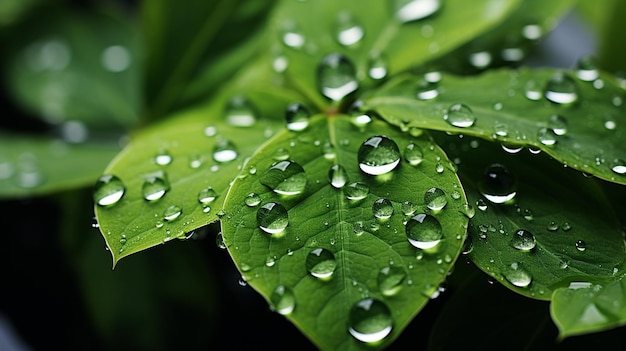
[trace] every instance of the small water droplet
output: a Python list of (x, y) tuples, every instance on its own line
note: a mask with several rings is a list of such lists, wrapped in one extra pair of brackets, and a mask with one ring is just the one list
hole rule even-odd
[(413, 166), (417, 166), (418, 165), (422, 162), (424, 158), (422, 149), (417, 144), (413, 143), (410, 143), (405, 147), (404, 152), (404, 157), (407, 162)]
[(503, 165), (498, 163), (494, 163), (487, 167), (483, 175), (482, 181), (479, 184), (479, 189), (482, 195), (488, 200), (493, 203), (500, 204), (509, 202), (516, 196), (517, 192), (516, 193), (517, 184), (515, 176), (509, 172), (507, 168)]
[(296, 304), (295, 296), (291, 290), (283, 285), (278, 285), (274, 290), (271, 295), (270, 300), (272, 309), (282, 315), (287, 315), (293, 312)]
[(297, 132), (302, 131), (308, 127), (309, 123), (310, 113), (308, 109), (304, 105), (300, 103), (291, 103), (287, 108), (286, 112), (285, 117), (287, 124), (287, 129)]
[(374, 216), (379, 219), (386, 219), (390, 218), (393, 214), (394, 210), (392, 202), (390, 200), (383, 198), (379, 198), (375, 200), (372, 206), (372, 212)]
[(284, 206), (275, 202), (269, 202), (260, 207), (257, 211), (257, 223), (260, 229), (269, 234), (277, 234), (283, 232), (288, 225), (288, 213)]
[(485, 203), (483, 199), (478, 199), (476, 202), (476, 204), (477, 208), (481, 211), (486, 211), (488, 207), (487, 204), (488, 203)]
[(554, 221), (550, 221), (547, 226), (547, 230), (550, 231), (557, 231), (559, 228), (559, 224)]
[(334, 165), (330, 168), (328, 176), (329, 182), (333, 188), (339, 189), (343, 187), (347, 184), (348, 180), (348, 174), (344, 167), (340, 165)]
[(316, 248), (310, 252), (307, 256), (306, 261), (306, 267), (308, 272), (313, 276), (317, 278), (326, 279), (331, 277), (337, 265), (334, 254), (328, 250), (323, 248)]
[(198, 199), (199, 203), (204, 204), (202, 205), (208, 204), (214, 201), (218, 196), (217, 192), (211, 187), (210, 186), (201, 190), (198, 194)]
[(403, 268), (396, 266), (389, 266), (391, 267), (386, 267), (380, 270), (378, 276), (377, 280), (379, 289), (383, 295), (388, 296), (392, 296), (398, 293), (401, 288), (403, 283), (407, 276), (406, 272)]
[(277, 161), (283, 161), (289, 159), (290, 156), (288, 150), (284, 148), (279, 148), (273, 153), (272, 158)]
[(406, 201), (402, 203), (401, 208), (402, 213), (406, 216), (410, 216), (414, 214), (417, 211), (418, 207), (417, 205), (409, 201)]
[(513, 263), (508, 267), (504, 270), (503, 274), (505, 279), (515, 286), (523, 288), (528, 286), (532, 283), (532, 278), (530, 274), (524, 269), (523, 269), (519, 263)]
[(556, 144), (557, 142), (557, 134), (550, 128), (542, 128), (538, 130), (537, 135), (537, 140), (542, 144), (548, 146), (552, 146)]
[(142, 192), (143, 198), (147, 201), (156, 201), (162, 198), (170, 189), (170, 185), (165, 173), (161, 172), (156, 172), (145, 176), (144, 182), (142, 186)]
[(471, 53), (469, 56), (469, 61), (472, 66), (478, 69), (484, 69), (488, 67), (492, 62), (492, 56), (490, 52), (486, 51), (479, 51), (481, 52)]
[(529, 25), (525, 25), (522, 29), (522, 36), (527, 39), (530, 40), (537, 40), (541, 38), (543, 34), (543, 30), (542, 29), (539, 25), (535, 24), (527, 24)]
[(216, 244), (219, 249), (226, 249), (226, 246), (224, 242), (223, 235), (220, 231), (216, 236)]
[(352, 62), (346, 57), (337, 53), (333, 53), (323, 58), (317, 69), (317, 74), (318, 86), (321, 93), (328, 98), (334, 101), (339, 101), (357, 89), (359, 84), (356, 78), (356, 70)]
[(547, 82), (544, 95), (551, 102), (559, 104), (570, 104), (578, 100), (578, 89), (575, 81), (567, 75), (561, 73), (555, 75)]
[(216, 162), (223, 163), (235, 160), (238, 156), (238, 152), (236, 146), (229, 140), (224, 139), (222, 140), (218, 140), (215, 144), (213, 148), (213, 158)]
[(463, 128), (471, 127), (475, 123), (476, 119), (471, 109), (467, 105), (457, 103), (450, 106), (444, 114), (443, 119), (451, 125), (456, 127)]
[(405, 226), (407, 236), (410, 243), (415, 247), (421, 249), (430, 249), (438, 245), (443, 236), (442, 228), (440, 222), (433, 216), (426, 214), (418, 214), (410, 219)]
[(520, 230), (516, 231), (510, 243), (512, 247), (513, 247), (521, 251), (529, 251), (535, 248), (536, 242), (534, 235), (530, 232), (521, 228)]
[(585, 241), (581, 240), (577, 240), (579, 241), (576, 241), (575, 246), (577, 250), (582, 252), (586, 250), (586, 245)]
[(395, 0), (392, 2), (394, 15), (399, 21), (403, 23), (420, 20), (428, 17), (436, 13), (440, 9), (441, 5), (440, 0)]
[(259, 205), (261, 201), (261, 197), (257, 194), (253, 192), (247, 195), (244, 201), (247, 206), (250, 207), (255, 207)]
[(96, 204), (100, 206), (112, 206), (118, 203), (123, 196), (125, 192), (125, 187), (121, 180), (115, 175), (108, 174), (100, 177), (96, 183), (94, 187), (93, 197)]
[(364, 233), (364, 224), (360, 221), (358, 221), (353, 224), (353, 230), (354, 234), (358, 236)]
[(337, 41), (342, 45), (348, 47), (354, 46), (358, 44), (364, 36), (365, 32), (364, 29), (352, 15), (348, 12), (342, 12), (337, 16), (336, 33), (337, 31), (336, 37)]
[(614, 159), (611, 165), (611, 170), (615, 173), (621, 175), (626, 175), (626, 163), (624, 160), (618, 159)]
[(182, 210), (179, 206), (175, 205), (171, 205), (164, 211), (163, 216), (164, 220), (167, 221), (173, 221), (176, 219), (182, 214)]
[(424, 101), (431, 100), (439, 96), (438, 84), (424, 79), (420, 81), (416, 84), (416, 99)]
[(171, 163), (173, 159), (170, 153), (166, 150), (160, 150), (154, 158), (154, 162), (159, 165), (161, 166), (165, 166), (170, 164)]
[(296, 162), (289, 160), (275, 162), (265, 173), (260, 180), (262, 184), (268, 187), (277, 194), (289, 196), (301, 194), (305, 189), (307, 181), (307, 177), (303, 168)]
[(398, 166), (400, 162), (400, 152), (397, 144), (391, 139), (385, 136), (374, 136), (366, 140), (360, 147), (357, 155), (360, 169), (365, 173), (369, 175), (380, 175), (390, 172)]
[(424, 195), (424, 202), (429, 209), (435, 211), (439, 211), (443, 209), (447, 204), (447, 198), (445, 192), (439, 188), (434, 187), (427, 190)]
[(345, 187), (346, 199), (355, 201), (364, 199), (369, 193), (370, 189), (366, 184), (359, 182), (354, 182)]
[(561, 135), (565, 135), (567, 132), (567, 120), (563, 116), (556, 114), (551, 116), (550, 117), (548, 123), (548, 128), (552, 130), (555, 134), (561, 136)]
[(365, 343), (375, 343), (380, 341), (386, 337), (392, 330), (393, 326), (393, 320), (389, 308), (382, 301), (369, 297), (356, 302), (350, 310), (349, 317), (349, 323), (348, 332), (356, 339)]
[(566, 232), (572, 229), (572, 227), (570, 223), (568, 222), (564, 222), (561, 227), (562, 230)]
[(306, 43), (306, 39), (304, 35), (300, 29), (295, 22), (290, 21), (283, 23), (282, 32), (282, 41), (285, 46), (295, 49), (299, 49), (303, 47)]
[(238, 127), (249, 127), (255, 124), (258, 114), (255, 106), (244, 96), (237, 95), (231, 98), (226, 104), (224, 108), (224, 113), (226, 121), (230, 125)]
[(375, 56), (369, 58), (368, 65), (368, 74), (371, 79), (378, 80), (384, 79), (388, 75), (388, 70), (387, 61), (381, 56)]
[(596, 80), (599, 76), (599, 72), (595, 60), (592, 56), (586, 56), (581, 58), (577, 61), (576, 68), (576, 75), (580, 80), (587, 81), (592, 81)]

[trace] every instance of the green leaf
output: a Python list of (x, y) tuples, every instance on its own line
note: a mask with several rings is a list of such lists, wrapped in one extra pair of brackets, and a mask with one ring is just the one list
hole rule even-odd
[(149, 118), (162, 117), (172, 112), (175, 106), (188, 106), (189, 102), (204, 97), (235, 72), (252, 57), (260, 43), (259, 39), (268, 14), (273, 6), (274, 0), (256, 1), (230, 0), (207, 1), (201, 0), (189, 1), (182, 7), (179, 1), (167, 0), (159, 1), (144, 1), (142, 7), (142, 18), (143, 32), (146, 39), (147, 55), (145, 83), (146, 99), (149, 103)]
[[(602, 74), (592, 83), (576, 77), (576, 72), (547, 69), (520, 69), (519, 71), (497, 70), (475, 77), (464, 78), (446, 75), (439, 85), (422, 85), (422, 77), (410, 76), (400, 77), (364, 99), (363, 110), (371, 109), (379, 113), (390, 123), (407, 127), (417, 127), (475, 136), (513, 146), (527, 146), (542, 150), (567, 166), (612, 182), (626, 184), (626, 149), (622, 147), (625, 136), (622, 126), (626, 124), (626, 116), (623, 112), (623, 102), (625, 91), (612, 76)], [(591, 70), (582, 75), (585, 79), (598, 71)], [(569, 99), (573, 99), (572, 103), (556, 103)], [(419, 100), (419, 96), (430, 100)]]
[(10, 25), (16, 22), (23, 16), (32, 8), (39, 3), (39, 0), (7, 0), (0, 3), (0, 28)]
[(12, 31), (20, 36), (11, 36), (7, 51), (12, 54), (3, 68), (10, 92), (18, 103), (27, 110), (51, 123), (73, 120), (81, 121), (90, 127), (101, 129), (124, 129), (136, 123), (141, 105), (141, 98), (139, 94), (139, 76), (141, 64), (137, 31), (127, 19), (121, 16), (96, 13), (78, 13), (49, 9), (35, 13)]
[[(427, 5), (431, 5), (432, 14), (427, 15), (428, 11), (421, 12), (424, 18), (404, 23), (400, 18), (409, 18), (410, 5), (399, 11), (400, 5), (410, 1), (391, 1), (363, 0), (337, 1), (326, 0), (310, 2), (284, 1), (273, 18), (274, 35), (280, 43), (276, 43), (275, 51), (279, 57), (285, 57), (288, 63), (286, 70), (288, 80), (319, 106), (326, 106), (326, 100), (318, 92), (317, 68), (325, 57), (332, 53), (339, 53), (347, 57), (355, 68), (355, 76), (361, 88), (374, 85), (378, 79), (396, 74), (445, 54), (504, 20), (508, 14), (516, 8), (520, 2), (515, 0), (494, 2), (485, 0), (473, 1), (470, 5), (463, 0), (429, 1)], [(375, 79), (368, 73), (373, 63), (384, 68), (374, 75)], [(413, 1), (413, 10), (420, 7), (419, 1)]]
[[(217, 220), (230, 182), (241, 169), (243, 162), (260, 145), (284, 126), (284, 115), (287, 104), (299, 99), (290, 92), (254, 82), (266, 82), (257, 77), (260, 71), (255, 65), (252, 70), (242, 76), (208, 103), (177, 114), (134, 135), (131, 142), (105, 170), (105, 174), (117, 176), (125, 187), (123, 198), (113, 206), (96, 206), (96, 213), (102, 231), (113, 256), (114, 265), (123, 257), (175, 238), (181, 238), (195, 229)], [(227, 118), (231, 110), (228, 106), (233, 99), (245, 103), (233, 120)], [(225, 152), (216, 156), (219, 146)], [(215, 191), (214, 197), (208, 187)]]
[(120, 149), (115, 143), (86, 142), (81, 144), (71, 144), (55, 138), (0, 133), (0, 197), (19, 197), (46, 194), (63, 190), (91, 185), (106, 166)]
[[(496, 144), (465, 137), (446, 147), (450, 157), (459, 161), (459, 173), (470, 203), (476, 206), (476, 213), (469, 224), (469, 237), (473, 245), (469, 255), (479, 268), (520, 294), (538, 299), (550, 300), (552, 291), (579, 279), (614, 274), (626, 259), (623, 237), (619, 222), (596, 180), (570, 169), (564, 168), (544, 154), (534, 155), (528, 152), (508, 153)], [(442, 147), (449, 144), (441, 142)]]
[(568, 287), (557, 289), (552, 296), (551, 312), (552, 316), (559, 329), (561, 338), (605, 330), (622, 326), (626, 324), (626, 304), (625, 295), (626, 283), (623, 275), (618, 277), (604, 277), (600, 276), (592, 277), (581, 282), (573, 283)]
[[(427, 136), (413, 137), (375, 119), (367, 126), (358, 126), (346, 115), (330, 116), (318, 115), (312, 118), (307, 129), (299, 133), (287, 131), (278, 134), (256, 152), (246, 164), (257, 169), (257, 173), (252, 175), (242, 172), (232, 185), (224, 205), (226, 215), (221, 219), (224, 242), (246, 281), (269, 301), (275, 310), (285, 315), (321, 349), (370, 349), (389, 345), (418, 311), (426, 304), (442, 282), (459, 254), (465, 236), (467, 222), (465, 198), (456, 174), (445, 155)], [(387, 337), (373, 345), (358, 341), (348, 333), (350, 312), (360, 301), (367, 307), (370, 303), (379, 310), (380, 324), (372, 326), (372, 331), (381, 329), (391, 323), (393, 328)], [(414, 163), (422, 162), (413, 166), (390, 146), (380, 147), (384, 155), (364, 158), (365, 163), (375, 168), (399, 161), (397, 168), (375, 177), (360, 170), (358, 154), (363, 156), (367, 149), (361, 150), (364, 140), (384, 134)], [(416, 231), (433, 224), (432, 236), (412, 246), (407, 237), (405, 222)], [(442, 190), (444, 194), (429, 204), (433, 209), (447, 203), (441, 211), (427, 209), (425, 196), (433, 194), (433, 187)], [(439, 233), (436, 222), (440, 224), (444, 238), (437, 244), (435, 235)], [(287, 156), (276, 157), (276, 152), (281, 149), (287, 150)], [(388, 139), (375, 137), (384, 146)], [(339, 177), (332, 177), (333, 172), (342, 172)]]

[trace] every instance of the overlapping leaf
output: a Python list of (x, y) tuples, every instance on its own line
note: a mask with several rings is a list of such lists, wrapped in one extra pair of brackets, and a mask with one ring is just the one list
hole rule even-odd
[[(387, 346), (427, 302), (445, 278), (461, 249), (468, 219), (465, 197), (455, 172), (445, 155), (426, 136), (412, 137), (376, 119), (366, 126), (356, 126), (347, 115), (329, 116), (318, 115), (312, 119), (308, 129), (299, 133), (285, 131), (270, 140), (251, 157), (246, 167), (254, 167), (258, 172), (250, 174), (244, 170), (233, 184), (225, 203), (225, 214), (222, 220), (224, 242), (246, 281), (267, 299), (278, 312), (285, 314), (321, 349), (368, 349)], [(371, 137), (386, 135), (403, 151), (404, 157), (395, 169), (385, 174), (371, 176), (360, 169), (357, 155), (364, 141)], [(351, 311), (358, 302), (377, 304), (368, 298), (382, 302), (379, 323), (368, 336), (375, 345), (356, 340), (349, 332)], [(436, 220), (441, 226), (443, 238), (430, 249), (419, 249), (409, 243), (404, 223), (414, 224)], [(439, 211), (427, 208), (426, 192), (434, 187), (444, 191), (440, 199), (446, 206)], [(386, 326), (393, 327), (389, 336), (379, 341), (386, 333), (375, 335)], [(320, 267), (311, 261), (327, 255)], [(419, 149), (422, 160), (417, 162), (416, 153)], [(333, 177), (334, 172), (342, 172), (343, 176)], [(333, 171), (333, 167), (340, 167), (344, 171)], [(378, 213), (380, 203), (385, 214)]]
[(421, 77), (409, 76), (401, 77), (364, 99), (363, 108), (377, 111), (390, 123), (407, 127), (413, 126), (475, 136), (515, 146), (528, 146), (543, 150), (567, 166), (615, 183), (626, 184), (626, 150), (622, 145), (625, 136), (623, 127), (626, 123), (623, 100), (626, 93), (620, 83), (609, 75), (601, 74), (591, 66), (587, 69), (575, 72), (546, 69), (522, 69), (518, 71), (499, 70), (490, 72), (477, 77), (459, 78), (447, 74), (439, 84), (424, 85)]

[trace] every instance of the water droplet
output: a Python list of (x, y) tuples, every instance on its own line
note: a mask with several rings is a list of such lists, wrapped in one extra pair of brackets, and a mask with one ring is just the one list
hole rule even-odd
[(413, 166), (417, 166), (418, 165), (422, 162), (424, 158), (422, 149), (416, 144), (414, 143), (410, 143), (405, 147), (404, 152), (404, 157), (407, 162)]
[(547, 226), (547, 229), (550, 231), (557, 231), (559, 229), (559, 225), (554, 221), (550, 221)]
[(483, 175), (482, 181), (479, 184), (479, 188), (482, 195), (491, 202), (499, 204), (511, 201), (516, 195), (517, 184), (515, 176), (509, 172), (507, 168), (503, 165), (498, 163), (494, 163), (487, 167)]
[(348, 185), (345, 189), (347, 199), (355, 201), (364, 199), (369, 193), (370, 189), (366, 184), (359, 182), (355, 182)]
[(159, 165), (162, 166), (168, 165), (172, 162), (173, 158), (167, 150), (160, 150), (154, 158), (154, 162)]
[(393, 214), (394, 210), (392, 202), (389, 200), (384, 198), (380, 198), (373, 202), (372, 209), (373, 216), (379, 219), (386, 219), (390, 218)]
[(409, 201), (406, 201), (402, 203), (401, 208), (402, 213), (406, 216), (410, 216), (413, 215), (418, 208), (418, 206), (413, 203)]
[(485, 203), (483, 199), (478, 199), (476, 202), (476, 204), (477, 208), (481, 211), (486, 211), (488, 207), (486, 203)]
[(363, 28), (354, 18), (350, 13), (346, 12), (341, 12), (337, 18), (337, 23), (336, 28), (337, 34), (336, 38), (340, 45), (347, 46), (347, 47), (354, 46), (359, 43), (364, 36), (365, 33)]
[(542, 95), (541, 89), (540, 88), (536, 82), (532, 80), (526, 82), (525, 87), (525, 97), (530, 100), (535, 101), (537, 101), (541, 99)]
[(544, 96), (550, 101), (559, 104), (570, 104), (578, 100), (578, 91), (576, 83), (573, 79), (568, 76), (561, 73), (554, 76), (547, 82), (545, 91)]
[(211, 187), (210, 186), (201, 190), (198, 194), (198, 199), (199, 203), (203, 204), (208, 204), (214, 201), (218, 196), (217, 192)]
[(504, 270), (503, 274), (505, 279), (515, 286), (523, 288), (529, 286), (532, 281), (532, 277), (530, 275), (526, 270), (521, 267), (519, 263), (513, 263), (508, 267)]
[(513, 247), (521, 251), (529, 251), (535, 248), (536, 242), (534, 235), (530, 232), (526, 230), (521, 229), (516, 231), (510, 243), (512, 247)]
[(436, 13), (440, 9), (441, 5), (440, 0), (394, 0), (392, 3), (395, 16), (399, 21), (404, 23), (413, 21), (417, 21), (428, 17)]
[(371, 175), (380, 175), (390, 172), (398, 166), (400, 162), (400, 153), (397, 144), (391, 139), (385, 136), (374, 136), (366, 140), (360, 147), (358, 151), (359, 168), (365, 173)]
[(213, 148), (213, 158), (216, 162), (223, 163), (235, 160), (238, 156), (238, 152), (236, 146), (228, 140), (224, 139), (222, 140), (218, 140), (215, 144)]
[(269, 234), (277, 234), (283, 232), (288, 225), (288, 213), (284, 206), (275, 202), (269, 202), (260, 207), (257, 211), (257, 223), (260, 229)]
[(543, 34), (543, 30), (542, 29), (539, 25), (535, 24), (528, 24), (522, 28), (522, 36), (527, 39), (530, 40), (537, 40), (541, 38)]
[(285, 117), (287, 124), (287, 129), (297, 132), (301, 131), (307, 128), (309, 124), (310, 112), (305, 106), (300, 103), (291, 103), (287, 108)]
[(422, 80), (417, 83), (416, 88), (416, 98), (423, 101), (431, 100), (439, 96), (438, 84), (427, 80)]
[(482, 51), (474, 53), (473, 53), (469, 55), (469, 61), (472, 66), (478, 69), (483, 69), (488, 67), (492, 62), (492, 56), (490, 52), (486, 51)]
[(113, 45), (106, 48), (102, 53), (101, 58), (101, 62), (103, 66), (107, 71), (114, 72), (121, 72), (129, 68), (131, 63), (131, 55), (128, 49), (122, 46), (117, 45)]
[(176, 219), (182, 214), (182, 210), (179, 206), (175, 205), (171, 205), (164, 211), (163, 216), (164, 220), (167, 221), (172, 221)]
[(280, 195), (300, 195), (305, 189), (307, 181), (307, 177), (303, 168), (296, 162), (289, 160), (285, 160), (273, 164), (265, 173), (260, 180), (261, 183)]
[(441, 174), (443, 173), (445, 169), (442, 163), (441, 162), (437, 162), (435, 166), (435, 169), (436, 173)]
[(430, 249), (434, 247), (439, 243), (443, 236), (442, 228), (440, 222), (433, 216), (426, 214), (418, 214), (410, 219), (405, 226), (407, 236), (410, 243), (415, 247), (421, 249)]
[(557, 142), (557, 134), (552, 129), (548, 128), (542, 128), (538, 130), (537, 135), (537, 140), (542, 144), (548, 146), (552, 146), (556, 144)]
[(427, 190), (424, 195), (424, 202), (428, 208), (434, 211), (439, 211), (443, 209), (447, 204), (447, 198), (445, 192), (439, 188), (434, 187)]
[(378, 80), (384, 79), (388, 73), (388, 68), (386, 60), (381, 56), (374, 56), (369, 59), (368, 64), (368, 74), (371, 79)]
[(567, 120), (563, 116), (555, 114), (555, 115), (550, 116), (548, 123), (548, 128), (552, 130), (555, 134), (561, 136), (561, 135), (565, 135), (567, 132)]
[(330, 168), (328, 177), (330, 185), (337, 189), (344, 187), (348, 181), (348, 174), (344, 167), (340, 165), (334, 165)]
[(244, 201), (247, 206), (250, 207), (255, 207), (259, 205), (261, 201), (261, 197), (257, 194), (253, 192), (247, 195)]
[(626, 175), (626, 163), (624, 160), (618, 159), (614, 159), (611, 166), (611, 170), (615, 173), (621, 175)]
[(256, 108), (248, 99), (243, 96), (238, 95), (231, 98), (226, 104), (224, 108), (224, 113), (227, 123), (233, 126), (240, 127), (249, 127), (255, 124), (258, 114)]
[(349, 315), (349, 325), (348, 332), (356, 339), (365, 343), (375, 343), (380, 341), (386, 337), (391, 331), (393, 327), (393, 322), (389, 308), (382, 301), (372, 298), (366, 298), (359, 301), (352, 306)]
[(586, 250), (586, 245), (585, 241), (581, 240), (577, 240), (579, 241), (576, 241), (575, 246), (577, 250), (582, 252)]
[(304, 35), (296, 24), (295, 22), (290, 21), (283, 23), (282, 34), (282, 42), (288, 47), (295, 49), (299, 49), (303, 47), (306, 43), (306, 39)]
[(407, 275), (404, 269), (396, 266), (389, 266), (391, 267), (386, 267), (380, 270), (378, 276), (377, 280), (379, 289), (383, 295), (388, 296), (392, 296), (396, 294), (400, 289)]
[(309, 273), (316, 278), (327, 279), (331, 277), (337, 265), (334, 254), (328, 250), (323, 248), (316, 248), (310, 252), (307, 256), (306, 261), (306, 268)]
[(277, 161), (282, 161), (287, 160), (290, 156), (288, 150), (284, 148), (279, 148), (273, 153), (272, 158)]
[(318, 86), (321, 93), (328, 98), (334, 101), (339, 101), (354, 91), (358, 89), (358, 82), (356, 79), (356, 70), (353, 64), (349, 59), (342, 55), (337, 53), (327, 55), (318, 66), (317, 71)]
[(296, 303), (295, 297), (292, 291), (287, 287), (283, 285), (278, 285), (274, 290), (270, 298), (272, 309), (282, 315), (288, 315), (294, 310)]
[(143, 198), (147, 201), (156, 201), (162, 198), (170, 189), (170, 185), (164, 172), (156, 172), (145, 176), (144, 182), (142, 186), (142, 192)]
[(611, 131), (616, 129), (617, 125), (616, 121), (610, 118), (606, 118), (608, 119), (605, 119), (604, 124), (605, 129), (609, 130)]
[(94, 201), (97, 205), (102, 206), (111, 206), (117, 204), (124, 194), (125, 192), (125, 187), (121, 180), (117, 176), (109, 174), (108, 175), (104, 175), (99, 178), (95, 185), (93, 195)]
[(471, 109), (467, 106), (463, 104), (452, 104), (445, 113), (443, 117), (446, 122), (455, 127), (464, 128), (472, 126), (475, 123), (476, 119)]
[(580, 79), (584, 81), (595, 81), (599, 76), (599, 72), (595, 60), (592, 56), (586, 56), (579, 59), (576, 65), (577, 69), (576, 72), (576, 76)]
[(226, 246), (224, 242), (223, 235), (220, 231), (216, 236), (216, 244), (218, 248), (222, 249), (226, 249)]
[(562, 230), (566, 232), (570, 230), (571, 230), (572, 227), (570, 223), (568, 222), (563, 222), (563, 223), (561, 227)]

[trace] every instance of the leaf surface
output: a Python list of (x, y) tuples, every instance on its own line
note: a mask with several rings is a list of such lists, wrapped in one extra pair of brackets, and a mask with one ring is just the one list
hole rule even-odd
[[(312, 119), (307, 129), (299, 133), (287, 131), (278, 134), (256, 151), (247, 164), (258, 169), (252, 176), (243, 171), (233, 184), (225, 203), (225, 215), (222, 219), (224, 242), (246, 281), (268, 300), (274, 309), (284, 314), (321, 349), (368, 349), (388, 346), (436, 291), (459, 254), (466, 231), (466, 203), (461, 186), (445, 155), (427, 136), (413, 137), (375, 119), (367, 126), (356, 127), (348, 116), (341, 115), (330, 117), (319, 115)], [(402, 151), (411, 143), (423, 150), (423, 161), (415, 167), (404, 159), (389, 173), (373, 176), (360, 171), (357, 154), (366, 138), (383, 135), (391, 138)], [(380, 321), (393, 323), (390, 335), (373, 345), (358, 341), (349, 334), (349, 314), (355, 303), (372, 298), (384, 305)], [(443, 236), (440, 242), (430, 249), (419, 249), (409, 243), (404, 223), (426, 213), (441, 225)], [(444, 191), (443, 198), (447, 203), (441, 211), (433, 211), (425, 207), (425, 192), (435, 187)], [(285, 162), (294, 162), (303, 169), (285, 178), (275, 175), (276, 167), (284, 168)], [(344, 182), (329, 183), (331, 168), (341, 165), (345, 171)], [(389, 200), (391, 207), (383, 207), (390, 218), (375, 218), (376, 204), (382, 199)], [(287, 211), (279, 213), (268, 226), (264, 213), (281, 205)], [(293, 195), (280, 195), (281, 188), (294, 182), (299, 186)], [(293, 305), (276, 298), (281, 294), (293, 296)], [(366, 191), (359, 196), (354, 193), (354, 183), (359, 183)], [(278, 149), (286, 149), (288, 156), (275, 159)], [(316, 258), (328, 255), (321, 266), (313, 265)], [(268, 234), (263, 226), (272, 230), (275, 234)], [(257, 195), (258, 201), (250, 202)]]
[[(612, 182), (626, 184), (626, 150), (622, 145), (625, 136), (623, 127), (626, 123), (623, 100), (626, 93), (617, 80), (603, 73), (593, 82), (576, 78), (576, 72), (550, 69), (520, 69), (519, 71), (497, 70), (475, 77), (464, 78), (446, 75), (439, 85), (423, 86), (421, 77), (411, 76), (400, 77), (364, 99), (363, 109), (375, 110), (392, 124), (430, 129), (475, 136), (513, 146), (527, 146), (542, 150), (567, 166)], [(453, 122), (459, 115), (447, 113), (462, 105), (469, 108), (469, 113), (463, 113), (460, 122)], [(424, 94), (425, 90), (428, 94), (428, 100), (420, 100), (417, 94)], [(564, 101), (571, 99), (571, 103), (559, 103), (554, 101)]]

